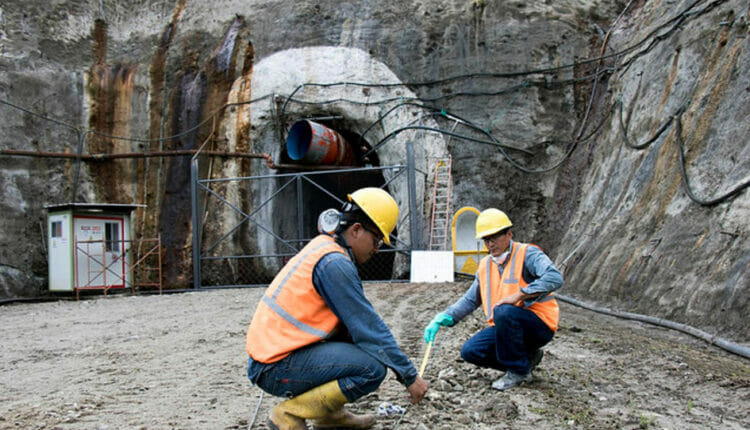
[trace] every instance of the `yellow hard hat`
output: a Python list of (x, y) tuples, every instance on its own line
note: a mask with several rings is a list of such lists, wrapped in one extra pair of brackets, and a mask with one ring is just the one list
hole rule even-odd
[(358, 190), (348, 195), (348, 199), (356, 204), (364, 212), (383, 234), (383, 241), (390, 246), (389, 236), (395, 227), (398, 219), (399, 209), (397, 204), (393, 197), (387, 192), (382, 189), (374, 187), (367, 187)]
[(512, 223), (508, 216), (503, 212), (495, 208), (491, 208), (483, 211), (478, 215), (475, 226), (476, 230), (476, 239), (481, 239), (496, 233), (512, 226)]

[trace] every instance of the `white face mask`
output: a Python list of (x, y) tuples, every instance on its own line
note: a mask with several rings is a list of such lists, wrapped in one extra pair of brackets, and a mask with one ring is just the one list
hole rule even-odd
[(492, 260), (498, 265), (502, 265), (505, 261), (509, 253), (507, 251), (497, 257), (493, 256), (491, 256)]

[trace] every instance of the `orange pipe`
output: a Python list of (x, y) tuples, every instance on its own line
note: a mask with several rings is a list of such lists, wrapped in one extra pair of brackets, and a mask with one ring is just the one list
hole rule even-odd
[(321, 124), (306, 120), (300, 120), (293, 125), (289, 132), (286, 143), (287, 152), (290, 158), (303, 164), (326, 165), (353, 165), (354, 155), (350, 146), (344, 138), (337, 132)]

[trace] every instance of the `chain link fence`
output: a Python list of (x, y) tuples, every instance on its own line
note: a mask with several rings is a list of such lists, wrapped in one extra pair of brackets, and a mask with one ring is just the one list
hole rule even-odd
[(423, 186), (426, 174), (403, 165), (302, 172), (279, 172), (273, 175), (234, 178), (198, 179), (197, 159), (192, 167), (193, 217), (193, 246), (194, 284), (196, 288), (236, 286), (266, 286), (284, 265), (317, 234), (317, 220), (320, 213), (329, 208), (340, 209), (349, 193), (366, 186), (380, 187), (391, 193), (399, 204), (400, 212), (399, 220), (391, 238), (391, 246), (384, 245), (367, 263), (358, 266), (360, 277), (366, 281), (388, 281), (409, 279), (410, 250), (422, 248), (424, 202), (416, 197), (417, 182)]

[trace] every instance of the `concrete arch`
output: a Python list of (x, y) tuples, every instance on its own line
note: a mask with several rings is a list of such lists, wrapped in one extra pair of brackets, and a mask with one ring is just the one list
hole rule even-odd
[[(250, 99), (264, 99), (248, 108), (231, 110), (227, 115), (222, 128), (230, 150), (236, 150), (240, 138), (236, 124), (244, 122), (251, 124), (247, 128), (250, 151), (269, 153), (277, 164), (282, 158), (286, 130), (299, 118), (322, 115), (342, 117), (347, 129), (360, 135), (367, 131), (366, 140), (374, 144), (400, 128), (411, 124), (439, 128), (428, 111), (417, 106), (399, 105), (406, 101), (418, 102), (417, 96), (401, 83), (399, 79), (388, 67), (360, 49), (341, 47), (308, 47), (277, 52), (254, 65), (251, 80)], [(430, 175), (432, 159), (447, 156), (447, 143), (439, 133), (409, 130), (399, 133), (376, 151), (380, 166), (407, 164), (406, 142), (410, 140), (414, 143), (416, 168)], [(424, 213), (426, 183), (431, 183), (431, 176), (417, 175), (417, 188), (420, 216)], [(248, 84), (246, 76), (235, 81), (228, 103), (238, 102), (249, 95), (242, 88)], [(262, 254), (273, 254), (281, 251), (277, 243), (270, 239), (266, 240), (259, 239), (252, 247)], [(273, 187), (259, 186), (251, 191), (253, 202), (263, 201), (276, 191)], [(405, 188), (392, 191), (401, 209), (402, 217), (408, 209), (408, 196)], [(263, 210), (258, 215), (260, 222), (271, 224), (279, 211)], [(223, 169), (227, 176), (238, 171), (237, 162), (226, 162)], [(397, 84), (392, 86), (336, 85), (343, 82), (369, 84)], [(409, 226), (405, 225), (399, 233), (402, 237), (409, 237)], [(253, 175), (273, 174), (272, 171), (258, 169)], [(285, 101), (293, 93), (293, 99), (286, 103), (283, 118), (280, 111)], [(298, 89), (300, 84), (327, 84), (323, 86), (308, 86)], [(224, 220), (233, 216), (226, 213), (219, 217)], [(392, 112), (384, 116), (387, 111), (395, 107)], [(429, 227), (422, 223), (421, 229)]]

